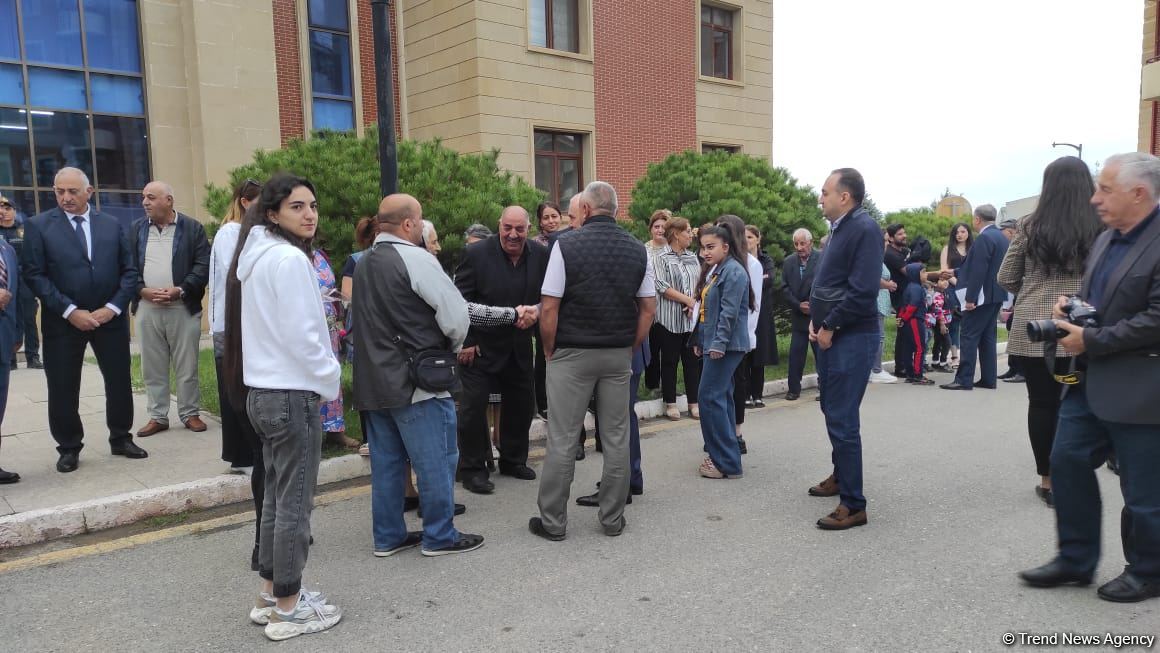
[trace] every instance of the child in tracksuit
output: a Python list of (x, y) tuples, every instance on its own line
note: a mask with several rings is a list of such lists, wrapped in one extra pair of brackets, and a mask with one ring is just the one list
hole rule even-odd
[(909, 282), (904, 291), (901, 305), (898, 311), (898, 327), (901, 333), (897, 341), (900, 351), (897, 359), (901, 362), (905, 362), (906, 366), (901, 375), (906, 377), (906, 382), (922, 385), (933, 385), (933, 381), (924, 376), (924, 365), (926, 334), (926, 291), (922, 282), (922, 272), (924, 268), (921, 263), (911, 263), (904, 268)]

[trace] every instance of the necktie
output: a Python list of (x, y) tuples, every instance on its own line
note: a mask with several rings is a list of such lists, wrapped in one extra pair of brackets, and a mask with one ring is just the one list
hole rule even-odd
[(88, 249), (88, 242), (83, 228), (83, 224), (85, 219), (83, 216), (74, 216), (73, 220), (76, 224), (76, 233), (81, 245), (82, 249), (86, 256), (86, 258), (89, 258)]
[(8, 289), (8, 272), (7, 265), (1, 252), (0, 255), (0, 289)]

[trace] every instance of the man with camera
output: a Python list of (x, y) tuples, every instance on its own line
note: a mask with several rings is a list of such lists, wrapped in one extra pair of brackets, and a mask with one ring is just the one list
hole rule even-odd
[(1092, 202), (1108, 229), (1099, 236), (1088, 259), (1079, 298), (1061, 297), (1055, 308), (1058, 345), (1079, 358), (1078, 373), (1058, 378), (1067, 385), (1050, 463), (1057, 520), (1059, 554), (1051, 563), (1019, 573), (1028, 586), (1090, 585), (1100, 554), (1101, 499), (1095, 471), (1113, 450), (1120, 460), (1121, 485), (1125, 506), (1121, 515), (1121, 536), (1127, 564), (1122, 574), (1099, 588), (1098, 597), (1113, 602), (1137, 602), (1160, 595), (1160, 474), (1160, 408), (1152, 391), (1160, 380), (1160, 222), (1156, 219), (1160, 197), (1160, 159), (1146, 153), (1125, 153), (1108, 158), (1100, 175)]

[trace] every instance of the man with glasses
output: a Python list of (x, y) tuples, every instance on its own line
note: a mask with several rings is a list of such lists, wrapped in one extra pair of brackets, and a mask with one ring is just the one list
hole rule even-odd
[[(27, 284), (19, 284), (18, 296), (14, 300), (19, 306), (21, 315), (25, 354), (27, 367), (33, 369), (43, 369), (39, 354), (40, 345), (36, 323), (36, 315), (38, 308), (36, 297)], [(16, 209), (11, 200), (0, 193), (0, 237), (12, 245), (18, 263), (20, 261), (23, 243), (23, 225), (18, 223)], [(17, 360), (15, 350), (11, 357), (11, 369), (17, 369)], [(18, 268), (14, 273), (19, 274)]]
[(126, 312), (134, 294), (137, 275), (129, 245), (118, 220), (93, 209), (88, 202), (94, 191), (84, 171), (66, 166), (57, 173), (53, 185), (58, 206), (26, 221), (23, 265), (24, 279), (43, 303), (44, 363), (48, 389), (49, 427), (60, 455), (56, 469), (63, 474), (77, 470), (84, 432), (79, 413), (79, 395), (86, 348), (91, 345), (103, 377), (111, 454), (132, 458), (146, 458), (149, 454), (132, 442), (133, 403), (130, 372), (129, 329)]

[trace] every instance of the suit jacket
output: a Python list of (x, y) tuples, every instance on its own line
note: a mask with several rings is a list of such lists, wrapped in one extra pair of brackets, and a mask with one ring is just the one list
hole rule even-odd
[(46, 333), (58, 334), (73, 329), (62, 317), (69, 305), (91, 311), (112, 304), (122, 312), (118, 319), (124, 316), (134, 295), (137, 273), (126, 237), (119, 221), (94, 209), (90, 210), (91, 261), (76, 235), (75, 226), (65, 213), (58, 208), (34, 216), (26, 221), (23, 260), (24, 281), (44, 304), (42, 327)]
[[(989, 227), (981, 231), (968, 252), (967, 257), (962, 267), (956, 273), (959, 289), (966, 287), (966, 302), (979, 305), (1002, 304), (1007, 300), (1007, 292), (997, 281), (998, 273), (1010, 243), (998, 227)], [(979, 303), (978, 298), (980, 290), (984, 293), (984, 301)]]
[[(7, 361), (12, 360), (15, 346), (21, 341), (23, 336), (20, 309), (19, 293), (21, 287), (20, 270), (16, 252), (12, 245), (0, 238), (0, 255), (3, 259), (7, 269), (7, 285), (3, 287), (10, 292), (12, 296), (6, 308), (0, 310), (0, 361), (4, 361), (7, 368)], [(4, 414), (0, 407), (0, 415)]]
[(809, 301), (814, 279), (814, 275), (821, 256), (819, 250), (812, 250), (805, 269), (805, 275), (801, 273), (798, 256), (796, 252), (790, 255), (782, 263), (782, 288), (790, 309), (791, 325), (794, 331), (808, 331), (810, 317), (801, 311), (800, 304)]
[[(1087, 365), (1085, 385), (1088, 402), (1094, 414), (1101, 419), (1113, 422), (1160, 425), (1160, 404), (1151, 390), (1160, 384), (1160, 220), (1153, 220), (1109, 277), (1098, 309), (1102, 326), (1084, 330)], [(1094, 268), (1104, 255), (1113, 236), (1112, 230), (1107, 230), (1098, 237), (1089, 256), (1080, 295), (1087, 298)]]
[[(523, 258), (514, 272), (510, 260), (502, 249), (499, 235), (493, 235), (466, 248), (455, 274), (455, 285), (467, 301), (499, 307), (533, 306), (539, 304), (548, 260), (548, 250), (540, 244), (530, 241), (525, 242)], [(479, 355), (473, 364), (488, 372), (498, 372), (514, 352), (521, 369), (531, 372), (533, 365), (533, 355), (531, 341), (534, 329), (519, 329), (513, 325), (495, 326), (481, 326), (471, 325), (463, 347), (479, 346)], [(511, 283), (513, 273), (522, 280), (522, 284)]]
[[(202, 310), (202, 302), (208, 282), (211, 249), (203, 226), (198, 221), (178, 212), (176, 220), (172, 256), (172, 274), (175, 286), (184, 290), (183, 303), (191, 315), (198, 315)], [(147, 231), (151, 224), (149, 218), (141, 218), (134, 222), (128, 234), (130, 249), (134, 257), (133, 262), (137, 271), (132, 308), (135, 313), (140, 302), (140, 291), (145, 287), (143, 279), (146, 248), (148, 241)]]

